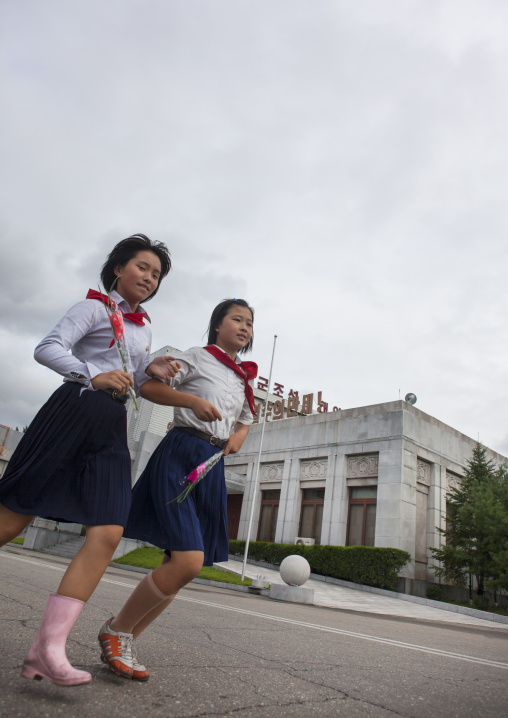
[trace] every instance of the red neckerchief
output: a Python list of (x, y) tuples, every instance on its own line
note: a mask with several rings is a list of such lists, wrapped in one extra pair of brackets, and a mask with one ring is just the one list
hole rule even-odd
[(257, 363), (245, 361), (238, 364), (226, 353), (214, 345), (208, 345), (203, 348), (218, 360), (223, 363), (231, 369), (244, 381), (245, 395), (251, 411), (254, 416), (255, 412), (255, 407), (253, 389), (248, 383), (250, 379), (254, 379), (257, 375), (258, 371)]
[[(114, 309), (118, 306), (114, 300), (110, 300), (108, 296), (90, 288), (85, 299), (95, 299), (103, 302), (110, 308)], [(138, 325), (144, 325), (144, 317), (146, 316), (146, 312), (135, 312), (125, 313), (118, 307), (124, 318)]]

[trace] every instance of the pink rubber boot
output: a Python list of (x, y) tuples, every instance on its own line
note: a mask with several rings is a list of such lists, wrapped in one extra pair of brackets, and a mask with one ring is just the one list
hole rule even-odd
[(84, 605), (80, 600), (56, 594), (50, 594), (38, 633), (32, 646), (24, 662), (21, 674), (24, 678), (39, 680), (44, 678), (58, 685), (67, 686), (88, 683), (91, 679), (91, 673), (75, 669), (68, 662), (65, 651), (66, 640)]

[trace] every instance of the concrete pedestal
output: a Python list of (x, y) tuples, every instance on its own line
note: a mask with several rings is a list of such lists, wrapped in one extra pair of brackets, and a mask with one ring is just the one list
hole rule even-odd
[(307, 604), (313, 604), (314, 600), (314, 590), (300, 587), (277, 584), (272, 584), (268, 594), (270, 598), (292, 602)]

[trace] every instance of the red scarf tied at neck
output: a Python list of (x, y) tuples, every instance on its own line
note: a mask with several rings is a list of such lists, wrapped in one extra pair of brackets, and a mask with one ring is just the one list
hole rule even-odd
[(125, 313), (118, 307), (117, 303), (112, 300), (106, 295), (90, 288), (85, 299), (95, 299), (101, 301), (110, 308), (119, 310), (124, 318), (138, 325), (144, 325), (144, 317), (146, 316), (146, 312), (135, 312)]
[(257, 376), (258, 370), (257, 364), (249, 361), (245, 361), (238, 364), (226, 353), (214, 345), (208, 345), (203, 348), (218, 360), (223, 363), (231, 369), (244, 381), (245, 395), (251, 411), (254, 416), (255, 412), (255, 406), (253, 390), (249, 384), (249, 380), (253, 379)]

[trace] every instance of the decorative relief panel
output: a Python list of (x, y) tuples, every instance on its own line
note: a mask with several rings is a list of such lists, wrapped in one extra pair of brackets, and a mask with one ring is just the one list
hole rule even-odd
[(427, 486), (430, 486), (430, 481), (431, 465), (425, 461), (417, 458), (417, 482), (418, 482)]
[(283, 477), (283, 472), (284, 462), (278, 463), (270, 463), (262, 464), (260, 468), (260, 482), (281, 482)]
[(379, 455), (365, 455), (363, 456), (353, 456), (347, 457), (347, 478), (377, 477), (378, 473)]
[(447, 470), (446, 473), (446, 481), (447, 489), (454, 488), (458, 488), (461, 482), (462, 477), (451, 472)]
[(300, 480), (326, 479), (327, 473), (327, 459), (313, 459), (309, 460), (302, 460), (300, 463)]

